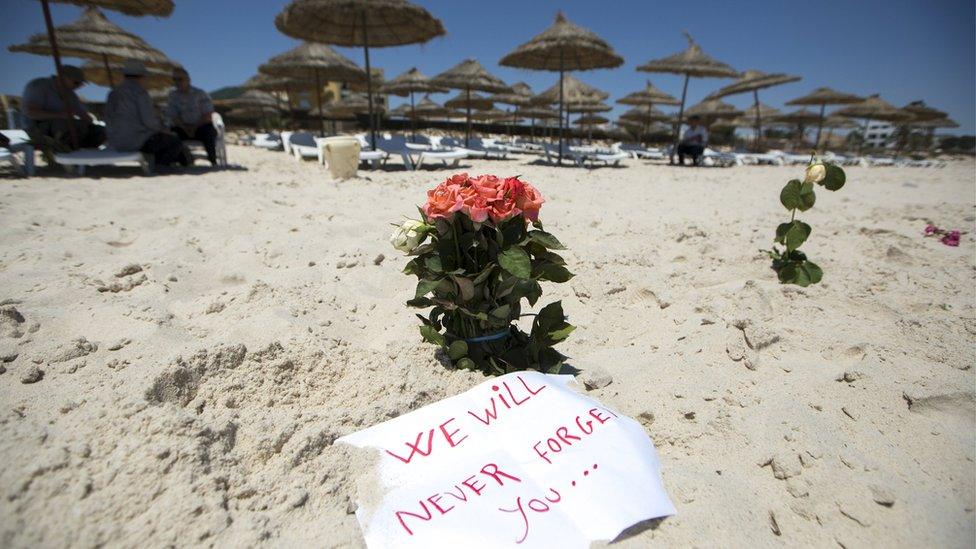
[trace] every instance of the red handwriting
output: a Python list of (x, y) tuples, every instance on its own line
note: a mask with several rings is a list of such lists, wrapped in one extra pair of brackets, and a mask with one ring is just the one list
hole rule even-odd
[[(478, 472), (453, 487), (451, 491), (433, 494), (425, 499), (418, 500), (419, 512), (407, 511), (396, 511), (395, 515), (401, 525), (411, 537), (414, 532), (407, 522), (408, 518), (416, 519), (424, 522), (429, 521), (436, 516), (434, 512), (444, 515), (451, 511), (459, 502), (464, 503), (469, 501), (470, 496), (465, 492), (464, 487), (475, 497), (480, 496), (489, 485), (487, 480), (480, 480)], [(495, 463), (489, 463), (479, 470), (480, 475), (494, 481), (500, 487), (505, 486), (505, 481), (521, 482), (520, 478), (504, 472)]]
[(550, 504), (554, 504), (560, 502), (562, 498), (559, 492), (553, 488), (548, 488), (554, 497), (550, 498), (547, 494), (544, 499), (536, 498), (530, 499), (524, 506), (521, 496), (517, 497), (515, 503), (515, 508), (511, 509), (498, 507), (500, 511), (511, 513), (519, 513), (523, 524), (523, 531), (521, 537), (515, 540), (518, 545), (527, 539), (529, 532), (529, 524), (528, 515), (525, 508), (526, 506), (532, 511), (540, 514), (548, 512), (551, 508)]
[[(418, 454), (425, 457), (431, 454), (433, 450), (434, 434), (437, 429), (432, 428), (426, 434), (426, 449), (421, 449), (422, 441), (426, 433), (422, 432), (418, 433), (414, 443), (404, 442), (409, 450), (407, 457), (403, 457), (389, 450), (384, 450), (390, 455), (407, 464)], [(447, 426), (456, 418), (451, 418), (440, 424), (438, 428), (450, 447), (454, 447), (458, 445), (466, 439), (468, 435), (455, 439), (456, 435), (460, 432), (460, 429), (455, 429), (449, 432)]]
[[(492, 390), (495, 391), (489, 401), (489, 405), (485, 407), (482, 415), (475, 411), (468, 411), (469, 416), (470, 415), (485, 425), (489, 425), (498, 418), (500, 412), (520, 406), (527, 402), (534, 396), (544, 389), (546, 385), (541, 385), (534, 389), (530, 388), (521, 375), (516, 376), (522, 387), (521, 388), (513, 382), (515, 390), (510, 386), (507, 381), (501, 383), (501, 387), (497, 384), (492, 386)], [(499, 411), (499, 402), (504, 407)], [(508, 399), (505, 398), (507, 393)]]
[[(544, 441), (538, 441), (532, 446), (538, 456), (549, 464), (553, 463), (549, 457), (550, 453), (559, 453), (566, 447), (572, 446), (576, 442), (582, 441), (582, 436), (591, 435), (598, 425), (602, 425), (612, 418), (618, 416), (612, 412), (601, 408), (591, 408), (586, 416), (577, 415), (574, 422), (576, 434), (570, 434), (570, 427), (562, 426), (556, 427), (555, 436), (548, 438)], [(584, 420), (585, 416), (593, 418)], [(544, 447), (549, 448), (547, 452)]]

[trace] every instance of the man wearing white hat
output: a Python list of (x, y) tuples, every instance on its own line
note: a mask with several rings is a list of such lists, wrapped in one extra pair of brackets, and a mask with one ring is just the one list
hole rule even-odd
[[(68, 137), (69, 133), (68, 120), (73, 120), (78, 138), (77, 147), (94, 148), (105, 142), (105, 132), (101, 127), (92, 124), (93, 120), (87, 109), (74, 91), (87, 83), (83, 71), (75, 66), (65, 64), (62, 68), (61, 79), (56, 76), (38, 78), (29, 82), (23, 92), (24, 114), (28, 121), (27, 128), (33, 140), (60, 150), (70, 150), (72, 141)], [(66, 96), (68, 103), (68, 107), (63, 103)], [(46, 143), (50, 139), (54, 143)]]
[(151, 99), (143, 85), (147, 70), (140, 61), (128, 60), (122, 66), (124, 81), (108, 94), (105, 111), (109, 146), (120, 151), (138, 151), (153, 155), (157, 165), (170, 165), (176, 163), (186, 167), (193, 162), (189, 151), (175, 135), (165, 129), (154, 108)]

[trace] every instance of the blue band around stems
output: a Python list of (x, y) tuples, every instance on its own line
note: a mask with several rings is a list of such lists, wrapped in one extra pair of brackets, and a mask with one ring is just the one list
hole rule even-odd
[(468, 339), (465, 339), (465, 342), (470, 343), (477, 343), (496, 340), (504, 338), (505, 336), (509, 334), (509, 327), (503, 330), (494, 334), (491, 334)]

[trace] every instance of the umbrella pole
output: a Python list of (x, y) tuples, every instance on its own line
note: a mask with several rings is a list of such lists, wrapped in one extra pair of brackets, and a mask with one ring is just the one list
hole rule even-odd
[(690, 75), (686, 73), (683, 88), (681, 102), (679, 108), (679, 112), (677, 124), (674, 129), (673, 146), (670, 158), (670, 163), (673, 165), (678, 146), (679, 146), (680, 132), (683, 121), (684, 106), (685, 104), (687, 87)]
[(374, 118), (373, 101), (372, 84), (371, 80), (372, 78), (370, 66), (368, 43), (368, 35), (365, 9), (361, 14), (362, 27), (363, 31), (365, 66), (367, 81), (367, 92), (369, 115), (370, 135), (375, 147), (376, 139), (376, 121)]
[(61, 58), (58, 46), (56, 41), (54, 28), (48, 0), (41, 0), (42, 8), (49, 41), (52, 50), (52, 54), (55, 64), (56, 71), (58, 78), (58, 90), (67, 113), (68, 113), (67, 124), (71, 142), (73, 148), (78, 148), (79, 139), (71, 111), (68, 92), (63, 87), (63, 82)]
[(111, 69), (108, 62), (107, 56), (104, 53), (101, 55), (104, 67), (105, 68), (110, 88), (114, 88), (114, 80)]
[(470, 148), (471, 122), (471, 114), (470, 91), (470, 86), (466, 90), (466, 119), (465, 142), (465, 146)]
[(321, 93), (322, 89), (320, 81), (319, 69), (315, 67), (314, 71), (317, 103), (321, 134), (324, 138), (325, 132), (325, 125), (322, 108), (322, 100)]
[(410, 92), (411, 110), (411, 126), (412, 134), (414, 142), (416, 142), (416, 120), (415, 113), (414, 92), (412, 91)]
[(753, 90), (754, 98), (754, 105), (756, 109), (756, 129), (755, 148), (757, 153), (760, 152), (761, 141), (762, 133), (762, 125), (761, 110), (759, 105), (758, 94), (758, 90)]
[(287, 98), (289, 117), (289, 121), (293, 130), (297, 126), (296, 121), (295, 112), (293, 102), (293, 94), (290, 86), (286, 85), (285, 87), (285, 91)]
[(825, 114), (825, 104), (821, 104), (820, 114), (819, 119), (818, 126), (814, 148), (816, 150), (822, 150), (820, 147), (820, 139), (824, 120)]
[(561, 165), (563, 150), (563, 121), (564, 81), (564, 54), (562, 49), (560, 49), (559, 68), (560, 72), (559, 95), (559, 146), (557, 160), (557, 165)]

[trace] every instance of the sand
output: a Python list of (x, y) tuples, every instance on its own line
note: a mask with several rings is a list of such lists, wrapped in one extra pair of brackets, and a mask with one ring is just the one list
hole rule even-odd
[[(391, 223), (413, 214), (427, 189), (452, 171), (360, 172), (363, 178), (336, 183), (314, 162), (300, 164), (280, 153), (231, 146), (229, 157), (243, 169), (143, 178), (134, 170), (103, 172), (101, 178), (0, 179), (0, 545), (5, 547), (118, 546), (361, 546), (352, 498), (366, 462), (334, 439), (467, 389), (483, 379), (478, 373), (450, 371), (419, 337), (413, 312), (404, 306), (415, 282), (399, 272), (406, 260), (387, 243)], [(661, 455), (664, 480), (679, 515), (635, 531), (617, 546), (974, 546), (974, 347), (976, 343), (976, 246), (970, 233), (956, 249), (920, 235), (925, 222), (974, 231), (974, 162), (954, 162), (944, 169), (850, 167), (848, 185), (838, 193), (820, 192), (815, 208), (801, 215), (815, 229), (804, 249), (827, 272), (821, 285), (804, 289), (778, 285), (764, 254), (776, 224), (785, 220), (778, 189), (801, 168), (678, 169), (629, 161), (620, 169), (554, 169), (516, 160), (467, 162), (471, 173), (521, 174), (548, 197), (541, 219), (570, 249), (566, 255), (576, 278), (563, 285), (545, 285), (543, 303), (560, 298), (577, 330), (561, 348), (586, 375), (604, 379), (589, 394), (642, 422)]]

